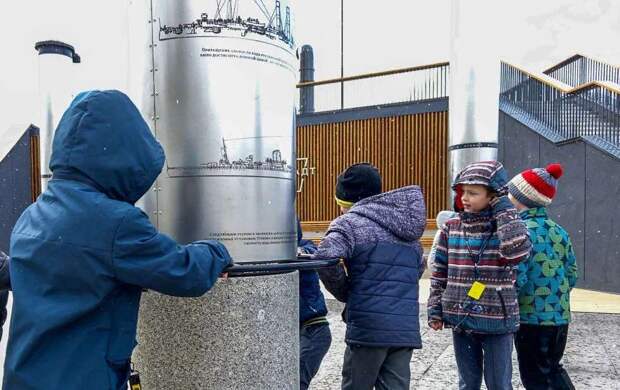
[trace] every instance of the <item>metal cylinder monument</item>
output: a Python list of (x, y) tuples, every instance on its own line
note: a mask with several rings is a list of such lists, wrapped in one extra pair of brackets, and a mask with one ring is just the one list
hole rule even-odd
[[(226, 245), (237, 263), (288, 260), (296, 257), (295, 202), (295, 154), (294, 147), (296, 62), (290, 8), (287, 1), (217, 0), (145, 0), (130, 2), (131, 68), (141, 72), (132, 78), (131, 94), (166, 152), (166, 164), (153, 189), (140, 203), (160, 230), (183, 243), (203, 239), (218, 239)], [(236, 278), (218, 282), (213, 291), (199, 299), (178, 299), (151, 292), (144, 294), (140, 312), (138, 348), (133, 356), (145, 388), (247, 389), (260, 388), (294, 389), (298, 387), (298, 281), (296, 272), (278, 275)]]

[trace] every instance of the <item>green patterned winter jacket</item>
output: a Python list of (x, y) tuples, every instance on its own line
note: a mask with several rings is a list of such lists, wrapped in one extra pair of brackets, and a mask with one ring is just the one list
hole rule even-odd
[(532, 251), (528, 260), (519, 264), (517, 274), (517, 285), (519, 292), (520, 320), (521, 324), (558, 326), (570, 323), (570, 291), (575, 285), (577, 278), (577, 269), (575, 256), (570, 239), (567, 233), (560, 225), (549, 219), (545, 208), (533, 208), (521, 212), (521, 217), (526, 223), (532, 243)]

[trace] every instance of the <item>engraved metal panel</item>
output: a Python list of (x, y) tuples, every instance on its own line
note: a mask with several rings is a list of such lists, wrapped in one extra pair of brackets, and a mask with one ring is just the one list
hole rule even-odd
[[(205, 239), (218, 239), (225, 243), (237, 262), (288, 259), (295, 255), (296, 239), (294, 219), (295, 183), (295, 157), (294, 148), (296, 60), (289, 5), (284, 1), (204, 1), (152, 0), (151, 4), (151, 35), (143, 34), (143, 39), (151, 39), (152, 60), (145, 72), (143, 88), (148, 91), (153, 104), (141, 101), (142, 111), (165, 150), (167, 161), (155, 187), (156, 201), (146, 201), (142, 205), (157, 223), (160, 230), (183, 242)], [(134, 95), (147, 96), (144, 90)], [(148, 78), (152, 74), (151, 88)]]

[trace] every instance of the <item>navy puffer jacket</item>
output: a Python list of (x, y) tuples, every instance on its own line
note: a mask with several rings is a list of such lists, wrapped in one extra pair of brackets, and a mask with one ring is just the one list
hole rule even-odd
[(343, 278), (344, 268), (337, 266), (319, 270), (319, 274), (326, 287), (338, 299), (346, 302), (344, 317), (347, 325), (346, 342), (350, 344), (384, 347), (404, 347), (421, 348), (419, 318), (418, 281), (424, 270), (421, 246), (418, 242), (426, 226), (426, 214), (423, 196), (419, 186), (409, 186), (367, 198), (356, 203), (350, 210), (333, 221), (319, 247), (315, 257), (320, 258), (342, 257), (349, 275)]

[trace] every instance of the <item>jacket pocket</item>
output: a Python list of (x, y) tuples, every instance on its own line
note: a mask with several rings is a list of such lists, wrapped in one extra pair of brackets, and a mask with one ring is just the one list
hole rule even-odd
[(125, 389), (127, 385), (129, 378), (131, 370), (131, 364), (129, 356), (128, 358), (115, 360), (111, 359), (107, 359), (109, 369), (108, 371), (110, 383), (112, 389)]
[(502, 289), (498, 289), (495, 291), (497, 291), (500, 301), (504, 317), (504, 323), (505, 327), (508, 331), (509, 325), (508, 320), (509, 316), (507, 308), (506, 301), (502, 292)]

